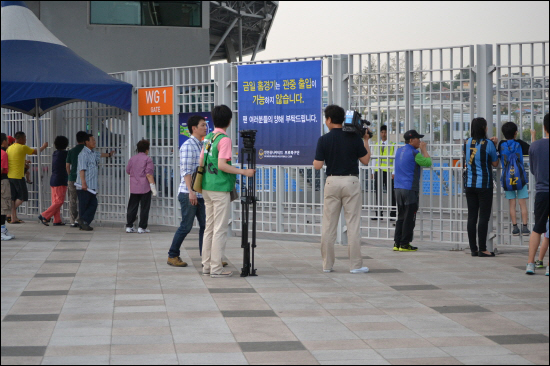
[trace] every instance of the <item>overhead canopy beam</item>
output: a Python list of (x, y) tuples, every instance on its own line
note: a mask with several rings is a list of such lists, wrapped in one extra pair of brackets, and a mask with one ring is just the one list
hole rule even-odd
[(210, 55), (210, 60), (211, 60), (218, 49), (225, 40), (227, 36), (233, 28), (239, 19), (240, 18), (235, 18), (225, 32), (219, 41)]

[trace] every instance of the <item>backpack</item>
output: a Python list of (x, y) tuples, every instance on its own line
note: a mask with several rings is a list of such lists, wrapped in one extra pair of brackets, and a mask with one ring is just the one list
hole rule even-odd
[(512, 145), (508, 140), (506, 146), (502, 145), (502, 159), (503, 169), (501, 179), (501, 186), (506, 191), (519, 191), (528, 184), (528, 178), (521, 159), (522, 149), (519, 143), (512, 141)]

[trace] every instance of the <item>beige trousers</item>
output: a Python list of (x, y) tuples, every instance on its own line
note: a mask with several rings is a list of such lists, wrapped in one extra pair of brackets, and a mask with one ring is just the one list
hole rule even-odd
[(331, 176), (327, 178), (324, 190), (324, 202), (322, 228), (321, 249), (323, 260), (323, 269), (326, 270), (332, 269), (335, 261), (335, 257), (334, 246), (337, 234), (337, 228), (342, 207), (344, 208), (344, 213), (347, 226), (348, 248), (348, 253), (350, 260), (350, 270), (361, 268), (363, 264), (360, 243), (360, 232), (361, 200), (359, 178), (352, 176)]
[(220, 192), (203, 190), (202, 194), (205, 202), (206, 220), (206, 224), (203, 241), (202, 258), (203, 272), (209, 272), (212, 274), (218, 274), (222, 273), (223, 267), (222, 262), (222, 258), (224, 254), (227, 241), (227, 235), (230, 212), (230, 192)]

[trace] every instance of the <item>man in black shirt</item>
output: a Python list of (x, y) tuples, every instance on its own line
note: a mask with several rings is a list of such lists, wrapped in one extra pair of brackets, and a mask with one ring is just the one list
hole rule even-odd
[(330, 132), (319, 138), (317, 146), (315, 159), (313, 163), (314, 168), (318, 170), (323, 168), (325, 162), (327, 166), (327, 178), (324, 191), (324, 200), (321, 247), (324, 272), (332, 272), (335, 259), (334, 246), (336, 238), (336, 232), (340, 213), (343, 206), (348, 230), (348, 251), (350, 259), (350, 273), (365, 273), (369, 271), (368, 267), (363, 267), (360, 240), (361, 195), (360, 193), (358, 160), (367, 166), (370, 159), (369, 135), (365, 134), (363, 142), (359, 136), (353, 133), (343, 132), (342, 127), (345, 117), (345, 110), (335, 105), (328, 105), (325, 110), (325, 122)]

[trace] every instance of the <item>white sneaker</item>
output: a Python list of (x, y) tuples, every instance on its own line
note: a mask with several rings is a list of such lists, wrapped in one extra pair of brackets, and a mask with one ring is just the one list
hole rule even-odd
[(127, 227), (126, 229), (126, 233), (136, 233), (136, 230), (132, 227)]
[(333, 272), (333, 271), (332, 267), (331, 269), (323, 270), (324, 273), (328, 273)]
[(354, 274), (361, 273), (367, 273), (369, 272), (369, 268), (367, 267), (362, 267), (362, 268), (350, 270), (350, 273)]
[(151, 232), (149, 231), (151, 230), (147, 229), (138, 228), (138, 234), (149, 233)]
[(1, 240), (3, 241), (7, 241), (11, 240), (15, 238), (15, 236), (8, 234), (10, 233), (6, 230), (5, 232), (1, 232)]

